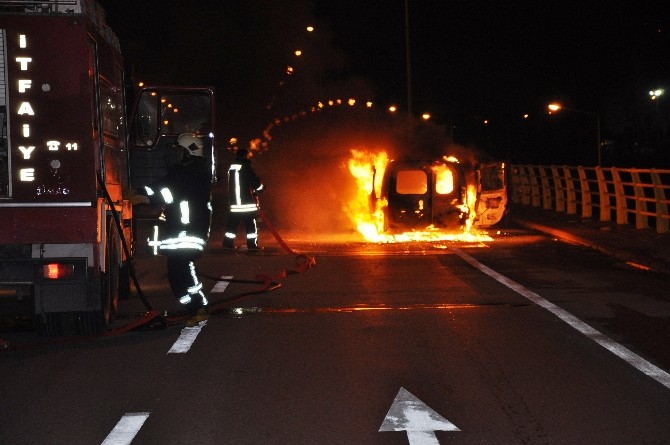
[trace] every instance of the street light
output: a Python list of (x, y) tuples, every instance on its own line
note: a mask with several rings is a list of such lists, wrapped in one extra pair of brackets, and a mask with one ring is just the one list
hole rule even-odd
[(659, 112), (659, 104), (660, 98), (664, 93), (664, 89), (655, 89), (657, 90), (649, 91), (649, 95), (652, 101), (656, 101), (656, 120), (657, 140), (657, 144), (660, 144), (660, 135)]
[(557, 103), (552, 103), (547, 106), (550, 111), (554, 111), (565, 110), (575, 112), (575, 113), (588, 115), (596, 117), (597, 129), (597, 160), (598, 162), (597, 164), (600, 168), (601, 164), (601, 146), (600, 123), (600, 116), (596, 113), (580, 110), (565, 107)]

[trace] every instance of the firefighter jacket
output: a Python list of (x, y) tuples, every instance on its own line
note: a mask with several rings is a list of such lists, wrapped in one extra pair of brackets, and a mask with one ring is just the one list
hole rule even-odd
[(204, 158), (193, 156), (186, 156), (182, 163), (172, 167), (164, 178), (137, 191), (148, 197), (151, 205), (156, 207), (164, 206), (165, 226), (161, 233), (158, 248), (164, 253), (171, 251), (184, 251), (188, 249), (199, 251), (203, 251), (209, 237), (212, 211), (211, 196), (211, 181), (212, 175), (211, 168)]
[(228, 170), (228, 196), (231, 213), (239, 213), (252, 212), (257, 210), (258, 205), (255, 194), (260, 193), (264, 190), (264, 186), (260, 179), (251, 166), (251, 162), (247, 159), (235, 160)]

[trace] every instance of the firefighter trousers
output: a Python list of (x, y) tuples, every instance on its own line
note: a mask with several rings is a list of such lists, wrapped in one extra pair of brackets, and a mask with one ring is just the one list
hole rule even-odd
[(174, 295), (183, 306), (194, 314), (198, 309), (207, 305), (208, 301), (203, 290), (203, 285), (198, 276), (194, 261), (200, 256), (200, 252), (188, 250), (181, 250), (166, 252), (167, 260), (167, 272), (169, 284)]
[(227, 248), (232, 248), (233, 249), (238, 227), (243, 222), (245, 230), (247, 247), (252, 248), (258, 247), (257, 238), (258, 240), (258, 232), (256, 218), (257, 212), (243, 212), (239, 213), (235, 212), (230, 212), (228, 218), (226, 230), (224, 235), (223, 246)]

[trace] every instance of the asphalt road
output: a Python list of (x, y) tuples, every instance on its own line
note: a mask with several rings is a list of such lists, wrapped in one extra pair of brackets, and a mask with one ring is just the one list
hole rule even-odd
[[(298, 273), (296, 258), (271, 243), (263, 254), (228, 254), (212, 248), (198, 265), (207, 276), (227, 276), (250, 281), (272, 276), (282, 287), (233, 299), (201, 326), (185, 330), (183, 326), (132, 332), (108, 338), (29, 347), (0, 354), (1, 444), (444, 444), (666, 444), (670, 435), (670, 358), (667, 351), (670, 302), (665, 292), (668, 277), (631, 267), (617, 259), (582, 246), (559, 242), (538, 232), (508, 224), (488, 242), (370, 245), (354, 241), (286, 237), (293, 249), (315, 259), (316, 265)], [(151, 304), (162, 312), (177, 309), (169, 294), (161, 257), (138, 259), (138, 277)], [(205, 280), (214, 303), (262, 288), (258, 283), (221, 283)], [(123, 302), (120, 324), (135, 318), (143, 309), (137, 297)], [(2, 334), (25, 345), (38, 340), (29, 332)]]

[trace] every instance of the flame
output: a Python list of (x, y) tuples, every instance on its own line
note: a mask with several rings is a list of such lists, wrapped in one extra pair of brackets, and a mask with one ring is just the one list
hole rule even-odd
[(435, 172), (436, 176), (436, 182), (435, 186), (438, 193), (443, 194), (448, 194), (453, 192), (454, 186), (453, 172), (444, 164), (439, 164), (431, 167), (431, 169)]
[(383, 210), (378, 200), (374, 199), (380, 193), (385, 168), (388, 162), (388, 154), (384, 151), (373, 153), (355, 149), (351, 151), (352, 157), (348, 163), (349, 171), (356, 180), (357, 190), (356, 195), (345, 208), (345, 212), (349, 215), (358, 231), (363, 235), (366, 240), (378, 242), (382, 240), (380, 235), (383, 227)]
[[(465, 211), (469, 211), (469, 216), (462, 231), (454, 232), (447, 232), (431, 225), (422, 230), (414, 230), (398, 234), (384, 233), (384, 214), (383, 210), (387, 203), (379, 199), (385, 168), (389, 161), (388, 154), (384, 151), (373, 152), (353, 149), (348, 164), (349, 171), (355, 180), (357, 185), (356, 194), (345, 207), (344, 211), (348, 214), (353, 224), (367, 241), (379, 243), (397, 243), (415, 241), (452, 241), (471, 242), (492, 241), (491, 237), (485, 234), (475, 234), (471, 232), (475, 216), (476, 188), (472, 183), (467, 185), (467, 199)], [(437, 165), (433, 167), (437, 177), (436, 188), (440, 193), (449, 193), (453, 191), (454, 183), (453, 172), (443, 165)]]

